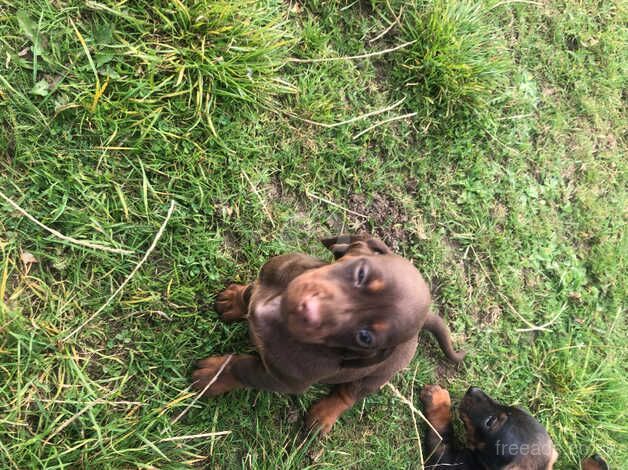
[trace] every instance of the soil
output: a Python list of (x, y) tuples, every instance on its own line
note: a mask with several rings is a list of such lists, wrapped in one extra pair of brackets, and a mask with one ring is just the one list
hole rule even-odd
[(383, 241), (394, 251), (399, 251), (400, 245), (408, 240), (408, 233), (405, 227), (410, 219), (405, 209), (400, 202), (392, 196), (388, 194), (375, 193), (370, 201), (365, 196), (360, 194), (352, 194), (348, 199), (347, 204), (349, 209), (355, 212), (368, 216), (368, 221), (363, 223), (365, 230)]

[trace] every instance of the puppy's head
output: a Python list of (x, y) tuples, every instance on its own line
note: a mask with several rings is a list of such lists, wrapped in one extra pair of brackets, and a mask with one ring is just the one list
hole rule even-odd
[(512, 470), (537, 469), (551, 469), (557, 457), (552, 441), (543, 426), (531, 415), (518, 407), (506, 406), (496, 402), (477, 387), (470, 387), (460, 403), (459, 413), (465, 427), (466, 433), (467, 445), (486, 469), (508, 469)]
[(582, 461), (581, 466), (581, 470), (609, 470), (609, 465), (597, 454), (593, 456)]
[(430, 302), (429, 290), (420, 274), (409, 261), (392, 253), (383, 242), (369, 237), (347, 236), (322, 241), (324, 245), (334, 253), (335, 262), (303, 273), (290, 282), (282, 298), (282, 314), (292, 335), (304, 342), (324, 345), (345, 350), (359, 358), (366, 359), (356, 363), (357, 367), (369, 364), (367, 358), (384, 358), (382, 353), (416, 335)]

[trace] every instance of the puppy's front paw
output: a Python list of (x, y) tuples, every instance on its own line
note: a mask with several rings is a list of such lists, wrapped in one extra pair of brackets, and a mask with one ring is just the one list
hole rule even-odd
[(445, 408), (449, 409), (451, 406), (451, 401), (449, 392), (438, 385), (425, 385), (421, 391), (420, 398), (425, 408), (426, 412), (440, 408)]
[(317, 432), (322, 436), (328, 434), (331, 430), (338, 418), (337, 412), (331, 408), (325, 399), (324, 399), (312, 405), (305, 417), (305, 427), (308, 432)]
[(204, 396), (215, 396), (220, 395), (241, 387), (241, 383), (234, 377), (229, 368), (229, 364), (224, 364), (232, 356), (212, 356), (197, 362), (197, 368), (192, 375), (193, 382), (192, 388), (199, 391), (205, 390)]
[(444, 433), (451, 422), (451, 402), (449, 392), (437, 385), (425, 385), (421, 392), (420, 397), (424, 407), (426, 417), (433, 427), (440, 433)]
[(231, 284), (230, 286), (219, 294), (216, 299), (215, 308), (220, 315), (223, 321), (236, 321), (244, 318), (247, 314), (246, 307), (243, 297), (244, 292), (247, 288), (247, 286), (235, 284)]

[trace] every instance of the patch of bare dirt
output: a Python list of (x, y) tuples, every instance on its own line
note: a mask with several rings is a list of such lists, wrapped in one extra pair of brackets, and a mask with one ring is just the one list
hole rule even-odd
[(445, 381), (447, 383), (451, 383), (452, 379), (460, 374), (460, 367), (444, 358), (441, 361), (440, 359), (437, 365), (436, 364), (435, 374), (438, 378), (439, 382)]
[[(435, 340), (429, 332), (424, 331), (419, 334), (419, 345), (417, 349), (421, 355), (433, 358), (436, 362), (436, 375), (441, 384), (444, 382), (449, 383), (452, 379), (460, 374), (461, 367), (458, 365), (453, 363), (446, 358)], [(459, 350), (465, 348), (465, 342), (461, 340), (454, 343), (454, 349)]]
[(11, 165), (14, 159), (16, 146), (15, 135), (13, 128), (8, 121), (2, 121), (0, 124), (0, 132), (2, 132), (2, 135), (0, 135), (0, 157), (9, 165)]
[(364, 229), (370, 233), (383, 241), (394, 251), (399, 251), (400, 245), (407, 241), (409, 236), (406, 227), (411, 220), (402, 204), (391, 195), (387, 194), (375, 193), (370, 201), (366, 196), (359, 194), (352, 194), (347, 201), (347, 205), (350, 210), (364, 215), (368, 217), (368, 221), (364, 222)]

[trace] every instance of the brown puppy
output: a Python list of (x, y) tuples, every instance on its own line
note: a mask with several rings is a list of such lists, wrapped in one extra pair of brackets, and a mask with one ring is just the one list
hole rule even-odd
[(291, 254), (274, 257), (263, 266), (257, 280), (248, 286), (232, 285), (218, 296), (217, 309), (224, 320), (248, 319), (250, 337), (259, 355), (214, 356), (199, 361), (197, 370), (193, 373), (194, 387), (215, 396), (243, 387), (286, 393), (301, 393), (315, 383), (334, 384), (335, 388), (330, 395), (313, 405), (306, 419), (306, 426), (319, 428), (323, 433), (328, 432), (341, 414), (363, 397), (377, 390), (409, 363), (416, 349), (418, 331), (423, 327), (433, 333), (449, 359), (458, 363), (465, 355), (453, 350), (448, 330), (441, 318), (429, 312), (430, 298), (429, 290), (421, 275), (408, 260), (393, 254), (382, 241), (360, 236), (345, 236), (322, 241), (333, 252), (336, 262), (329, 264), (303, 254)]
[[(521, 408), (503, 405), (495, 401), (477, 387), (471, 387), (464, 396), (459, 407), (460, 417), (464, 425), (467, 445), (466, 449), (456, 449), (453, 444), (453, 429), (451, 415), (451, 403), (449, 393), (437, 385), (426, 385), (421, 392), (421, 399), (424, 405), (425, 414), (432, 427), (439, 433), (442, 441), (430, 427), (426, 440), (427, 461), (425, 466), (436, 470), (442, 470), (454, 468), (461, 470), (551, 470), (558, 456), (550, 437), (541, 424), (532, 416)], [(609, 470), (605, 463), (598, 457), (584, 460), (582, 465), (584, 470)]]

